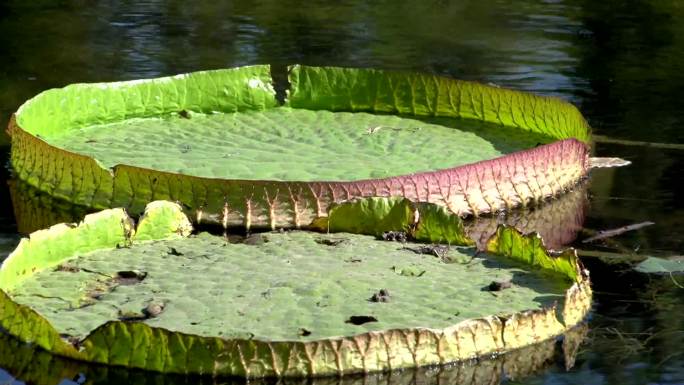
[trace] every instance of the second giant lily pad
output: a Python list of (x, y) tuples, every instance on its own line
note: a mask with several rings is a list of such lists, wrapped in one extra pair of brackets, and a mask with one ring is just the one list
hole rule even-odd
[(126, 82), (74, 85), (41, 93), (21, 106), (9, 126), (13, 144), (11, 162), (19, 178), (53, 196), (93, 208), (124, 207), (139, 215), (150, 200), (165, 199), (181, 202), (194, 221), (208, 221), (249, 228), (305, 227), (328, 212), (328, 206), (355, 198), (400, 196), (415, 202), (435, 203), (458, 215), (480, 214), (507, 209), (558, 194), (575, 184), (587, 171), (589, 127), (576, 107), (560, 100), (432, 75), (364, 69), (291, 66), (287, 99), (283, 105), (276, 98), (268, 66), (253, 66)]
[[(80, 360), (173, 373), (199, 373), (249, 377), (338, 375), (440, 364), (498, 354), (552, 338), (581, 322), (589, 310), (591, 295), (589, 280), (572, 251), (550, 256), (537, 234), (524, 236), (510, 227), (501, 227), (487, 245), (488, 253), (478, 253), (472, 248), (382, 241), (369, 236), (344, 233), (326, 234), (299, 231), (256, 234), (235, 245), (223, 237), (201, 234), (192, 237), (190, 223), (177, 204), (162, 201), (149, 204), (137, 227), (121, 208), (88, 215), (80, 225), (59, 225), (31, 234), (0, 267), (0, 325), (12, 334), (56, 354)], [(398, 201), (391, 207), (403, 207), (404, 203)]]

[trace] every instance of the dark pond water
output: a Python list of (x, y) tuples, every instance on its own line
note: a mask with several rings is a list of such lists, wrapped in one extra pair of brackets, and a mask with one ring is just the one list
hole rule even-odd
[[(77, 82), (131, 79), (255, 63), (360, 66), (420, 70), (558, 96), (579, 105), (598, 135), (613, 139), (684, 144), (684, 3), (678, 0), (575, 0), (459, 1), (437, 0), (413, 1), (297, 1), (293, 0), (223, 1), (4, 0), (0, 4), (0, 125), (5, 126), (11, 113), (28, 98), (45, 89)], [(432, 372), (365, 381), (394, 383), (478, 383), (480, 377), (487, 383), (610, 384), (684, 383), (684, 293), (682, 276), (645, 276), (587, 259), (596, 291), (596, 303), (585, 338), (573, 360), (560, 360), (557, 354), (523, 356), (533, 367), (514, 375), (494, 362), (488, 371), (464, 368), (460, 377)], [(638, 145), (598, 143), (594, 151), (601, 156), (619, 156), (634, 162), (630, 167), (593, 172), (589, 185), (589, 200), (580, 239), (592, 230), (606, 229), (649, 220), (657, 224), (590, 247), (597, 250), (664, 256), (682, 254), (684, 236), (684, 150)], [(152, 375), (125, 370), (109, 371), (56, 360), (5, 339), (0, 339), (0, 383), (27, 383), (54, 384), (75, 381), (91, 383), (181, 383), (213, 381)], [(8, 189), (4, 182), (0, 188), (0, 249), (9, 251), (18, 239), (18, 227)], [(21, 189), (14, 195), (15, 203), (29, 200), (31, 193)], [(38, 218), (46, 223), (62, 218), (50, 211)], [(7, 137), (3, 137), (0, 152), (7, 158)], [(9, 179), (10, 172), (3, 167), (1, 179)], [(572, 242), (574, 234), (562, 240)]]

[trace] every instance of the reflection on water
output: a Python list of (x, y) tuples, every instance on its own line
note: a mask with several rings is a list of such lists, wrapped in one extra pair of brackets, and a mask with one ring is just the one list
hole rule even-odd
[(552, 249), (560, 249), (576, 240), (579, 232), (583, 229), (587, 203), (587, 183), (581, 183), (562, 196), (553, 198), (530, 208), (514, 210), (508, 213), (502, 213), (496, 216), (486, 216), (465, 221), (466, 230), (470, 238), (474, 239), (479, 247), (483, 249), (487, 242), (496, 231), (498, 225), (503, 224), (515, 227), (524, 233), (535, 232), (540, 234), (546, 247)]
[[(624, 139), (684, 143), (682, 96), (684, 86), (684, 9), (680, 0), (521, 0), (517, 1), (445, 0), (312, 1), (284, 0), (236, 1), (189, 1), (171, 0), (119, 1), (4, 0), (0, 6), (0, 125), (4, 125), (20, 103), (42, 90), (75, 82), (121, 80), (256, 63), (358, 66), (420, 70), (563, 97), (579, 105), (598, 134)], [(580, 349), (575, 367), (568, 372), (553, 366), (524, 380), (530, 383), (684, 383), (684, 333), (682, 291), (671, 279), (619, 274), (590, 264), (597, 302), (590, 324), (589, 342)], [(583, 226), (596, 231), (649, 220), (657, 224), (613, 239), (623, 247), (644, 254), (670, 255), (684, 252), (684, 191), (679, 183), (684, 176), (684, 155), (682, 151), (600, 144), (594, 148), (598, 156), (620, 156), (634, 162), (628, 168), (594, 171), (588, 188), (590, 199)], [(0, 189), (0, 249), (9, 249), (18, 239), (8, 189)], [(45, 214), (34, 210), (23, 216), (22, 230), (66, 219), (58, 209)], [(565, 229), (562, 222), (580, 226), (582, 215), (551, 208), (550, 228)], [(574, 227), (571, 232), (556, 231), (558, 243), (570, 242), (575, 236)], [(31, 192), (20, 192), (15, 199), (15, 207), (31, 201)], [(533, 214), (512, 220), (538, 227)], [(150, 381), (121, 370), (126, 381)], [(593, 246), (611, 251), (611, 244), (600, 243)], [(1, 168), (0, 179), (8, 179), (8, 170)], [(79, 217), (82, 212), (72, 208), (66, 212)], [(0, 351), (7, 352), (7, 343), (0, 341)]]
[(18, 233), (25, 236), (35, 231), (46, 228), (58, 223), (76, 223), (83, 219), (85, 215), (94, 211), (87, 208), (56, 199), (45, 193), (34, 188), (22, 181), (17, 179), (8, 181), (8, 184)]

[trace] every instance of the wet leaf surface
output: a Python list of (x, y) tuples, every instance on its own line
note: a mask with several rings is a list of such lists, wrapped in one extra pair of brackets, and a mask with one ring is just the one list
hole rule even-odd
[[(368, 330), (382, 330), (412, 327), (444, 327), (465, 319), (547, 306), (563, 296), (568, 284), (525, 269), (523, 265), (500, 260), (484, 254), (474, 256), (474, 249), (438, 245), (400, 244), (378, 240), (371, 236), (347, 234), (323, 234), (293, 231), (284, 233), (253, 234), (259, 237), (268, 237), (269, 241), (255, 244), (228, 244), (223, 237), (204, 233), (184, 239), (135, 243), (129, 248), (96, 251), (67, 261), (77, 272), (54, 269), (38, 273), (22, 283), (11, 294), (19, 301), (37, 310), (51, 321), (61, 332), (82, 337), (109, 320), (121, 319), (142, 321), (154, 326), (210, 337), (221, 331), (228, 335), (249, 333), (266, 340), (310, 338), (354, 334)], [(498, 300), (479, 291), (493, 280), (501, 281), (515, 280), (516, 286)], [(376, 317), (377, 322), (347, 323), (347, 319), (354, 314)], [(317, 331), (309, 337), (296, 332), (301, 328)], [(468, 263), (444, 263), (447, 257), (462, 260)], [(460, 317), (453, 318), (453, 308), (461, 309)], [(84, 298), (82, 288), (89, 288), (87, 294)]]

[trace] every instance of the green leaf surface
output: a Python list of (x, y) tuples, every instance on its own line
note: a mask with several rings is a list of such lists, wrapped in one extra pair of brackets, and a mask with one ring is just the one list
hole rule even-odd
[(187, 110), (207, 113), (218, 112), (233, 112), (247, 110), (260, 110), (276, 106), (275, 92), (272, 87), (269, 66), (247, 66), (238, 68), (196, 72), (192, 73), (160, 78), (107, 83), (87, 84), (74, 84), (64, 88), (45, 91), (21, 106), (17, 113), (17, 122), (30, 133), (44, 137), (63, 134), (67, 131), (89, 125), (120, 121), (128, 119), (156, 116)]
[(83, 253), (127, 242), (127, 234), (132, 227), (130, 219), (122, 209), (113, 209), (86, 216), (79, 226), (64, 224), (59, 224), (45, 230), (37, 231), (31, 234), (30, 238), (23, 238), (15, 250), (0, 266), (0, 289), (9, 290), (35, 272), (53, 267), (77, 253)]
[[(461, 262), (447, 263), (435, 255), (419, 253), (420, 244), (378, 241), (372, 237), (345, 233), (326, 235), (308, 232), (264, 233), (262, 244), (227, 244), (224, 238), (203, 233), (196, 237), (134, 244), (130, 247), (92, 252), (69, 261), (69, 268), (41, 272), (33, 276), (11, 292), (13, 299), (42, 313), (60, 333), (83, 338), (99, 326), (126, 316), (143, 316), (142, 310), (152, 302), (164, 304), (164, 311), (157, 317), (141, 321), (150, 326), (207, 337), (258, 339), (267, 341), (290, 340), (314, 340), (339, 336), (350, 336), (364, 332), (418, 327), (443, 328), (470, 318), (542, 308), (563, 297), (568, 285), (525, 270), (525, 265), (474, 255), (475, 249), (452, 248), (444, 258)], [(138, 283), (124, 284), (110, 280), (121, 271), (145, 272), (145, 279)], [(485, 289), (492, 281), (511, 281), (516, 285), (495, 297)], [(413, 267), (425, 272), (421, 276), (408, 277), (395, 273), (397, 267)], [(353, 316), (372, 316), (378, 321), (357, 325), (347, 322)], [(375, 302), (370, 298), (382, 288), (390, 293), (387, 302)], [(82, 296), (80, 303), (73, 304), (74, 296)]]
[(184, 237), (189, 235), (192, 231), (192, 226), (179, 204), (166, 201), (155, 201), (147, 205), (145, 211), (140, 219), (133, 238), (138, 241), (163, 239), (172, 236)]
[(474, 243), (466, 233), (463, 222), (460, 217), (452, 213), (444, 207), (425, 203), (419, 203), (415, 205), (419, 216), (418, 221), (413, 231), (413, 237), (417, 240), (424, 242), (437, 243), (445, 243), (455, 245), (473, 245)]
[(280, 107), (262, 111), (251, 111), (231, 113), (193, 114), (188, 119), (176, 114), (158, 117), (133, 119), (102, 125), (92, 125), (44, 136), (45, 140), (60, 148), (94, 158), (104, 167), (111, 168), (119, 163), (169, 172), (205, 177), (232, 179), (299, 181), (347, 181), (372, 178), (380, 178), (448, 168), (494, 158), (551, 141), (549, 137), (537, 134), (525, 134), (493, 124), (461, 119), (403, 117), (362, 113), (319, 111)]
[[(80, 224), (59, 224), (46, 229), (33, 232), (29, 238), (24, 238), (17, 247), (0, 266), (0, 290), (10, 290), (25, 278), (41, 270), (53, 268), (73, 255), (115, 246), (124, 247), (129, 243), (134, 230), (133, 222), (123, 209), (111, 209), (85, 216)], [(149, 204), (138, 228), (137, 240), (168, 238), (171, 235), (188, 235), (192, 228), (179, 205), (171, 202), (157, 201)]]
[(572, 105), (559, 99), (518, 92), (472, 82), (450, 79), (436, 75), (372, 69), (360, 69), (329, 67), (312, 67), (295, 65), (290, 68), (290, 80), (292, 87), (288, 100), (289, 105), (296, 108), (341, 110), (346, 111), (368, 111), (384, 113), (400, 113), (421, 116), (439, 116), (464, 118), (490, 122), (523, 130), (546, 134), (558, 139), (575, 138), (586, 142), (590, 139), (589, 127), (579, 111)]
[(327, 216), (316, 219), (311, 226), (319, 231), (336, 232), (348, 232), (358, 234), (366, 234), (380, 237), (386, 232), (404, 232), (409, 238), (423, 242), (468, 246), (475, 244), (466, 234), (461, 218), (442, 207), (434, 204), (420, 203), (414, 203), (407, 199), (395, 197), (386, 198), (380, 197), (374, 197), (353, 200), (332, 206)]
[(568, 249), (561, 252), (551, 252), (547, 250), (541, 237), (536, 233), (523, 234), (513, 227), (503, 225), (499, 227), (496, 233), (489, 241), (486, 248), (490, 252), (524, 262), (550, 272), (562, 275), (573, 281), (580, 281), (584, 274), (580, 263), (575, 251), (572, 249)]
[(390, 198), (374, 197), (355, 200), (335, 205), (330, 209), (326, 217), (319, 218), (313, 223), (314, 228), (322, 231), (337, 232), (345, 232), (378, 236), (387, 231), (409, 231), (414, 224), (414, 211), (413, 206), (409, 200), (402, 198)]

